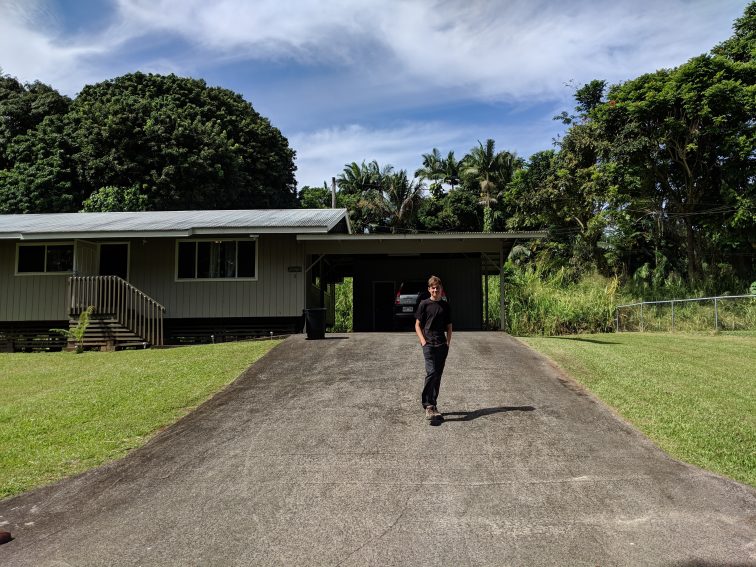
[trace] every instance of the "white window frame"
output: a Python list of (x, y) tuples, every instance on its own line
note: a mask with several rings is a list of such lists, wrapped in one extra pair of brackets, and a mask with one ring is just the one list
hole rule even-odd
[(37, 272), (19, 272), (20, 251), (20, 247), (45, 246), (45, 255), (44, 266), (47, 267), (47, 248), (50, 246), (65, 246), (70, 245), (73, 250), (73, 261), (75, 264), (76, 258), (76, 245), (74, 241), (61, 241), (59, 242), (51, 241), (49, 242), (20, 242), (16, 243), (16, 251), (14, 269), (14, 276), (65, 276), (74, 274), (74, 270), (66, 271), (57, 271), (51, 272), (47, 271)]
[[(202, 239), (177, 239), (175, 245), (174, 281), (182, 283), (189, 282), (226, 282), (249, 281), (258, 281), (258, 275), (259, 253), (258, 238), (206, 238)], [(236, 242), (236, 265), (238, 273), (238, 242), (253, 242), (254, 246), (255, 260), (254, 269), (255, 277), (250, 277), (205, 278), (192, 277), (194, 278), (179, 278), (179, 268), (178, 264), (179, 258), (179, 245), (186, 242), (194, 243), (205, 242)], [(197, 272), (197, 249), (195, 246), (195, 275)]]

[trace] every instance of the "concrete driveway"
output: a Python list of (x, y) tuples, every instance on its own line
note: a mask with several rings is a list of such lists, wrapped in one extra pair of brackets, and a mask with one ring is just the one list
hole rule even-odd
[(73, 565), (528, 565), (756, 565), (756, 490), (672, 460), (561, 374), (542, 357), (502, 333), (455, 333), (438, 407), (447, 416), (443, 425), (429, 426), (419, 404), (423, 368), (420, 349), (411, 333), (338, 335), (316, 342), (293, 336), (252, 367), (227, 390), (123, 460), (66, 481), (0, 503), (0, 529), (10, 530), (17, 539), (0, 547), (0, 565), (58, 566)]

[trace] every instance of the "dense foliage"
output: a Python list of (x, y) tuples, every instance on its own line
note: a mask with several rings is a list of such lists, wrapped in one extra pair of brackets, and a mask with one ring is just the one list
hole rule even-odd
[[(711, 50), (675, 68), (656, 71), (614, 86), (597, 79), (575, 90), (575, 114), (564, 112), (555, 117), (568, 127), (554, 149), (542, 151), (524, 160), (505, 150), (496, 151), (494, 139), (479, 143), (460, 159), (436, 148), (424, 156), (411, 182), (405, 172), (373, 162), (347, 165), (338, 177), (338, 203), (348, 208), (357, 231), (473, 231), (549, 229), (550, 239), (529, 244), (526, 264), (546, 275), (559, 274), (566, 287), (593, 273), (619, 279), (627, 293), (651, 299), (694, 294), (746, 293), (756, 277), (756, 74), (756, 2), (752, 2), (734, 25), (734, 35)], [(324, 195), (309, 187), (299, 197), (310, 206), (330, 206)]]
[(25, 85), (10, 77), (0, 76), (0, 213), (24, 213), (121, 210), (159, 210), (291, 207), (296, 205), (294, 154), (284, 136), (239, 95), (227, 89), (208, 87), (204, 81), (180, 77), (135, 73), (85, 87), (73, 101), (40, 83)]

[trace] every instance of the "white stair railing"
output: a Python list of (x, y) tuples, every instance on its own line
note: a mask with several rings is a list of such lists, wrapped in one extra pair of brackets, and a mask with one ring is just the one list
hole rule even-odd
[(153, 346), (163, 346), (163, 319), (165, 307), (128, 282), (117, 276), (71, 276), (69, 280), (70, 313), (71, 317), (77, 317), (90, 306), (94, 306), (94, 313), (102, 316), (111, 316), (123, 326)]

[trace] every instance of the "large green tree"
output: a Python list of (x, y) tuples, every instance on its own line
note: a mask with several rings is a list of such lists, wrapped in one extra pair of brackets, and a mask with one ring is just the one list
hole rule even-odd
[(47, 116), (60, 116), (67, 112), (71, 102), (69, 98), (62, 95), (51, 87), (39, 82), (24, 85), (13, 77), (0, 74), (0, 169), (11, 167), (14, 161), (7, 153), (12, 150), (13, 141), (16, 137), (27, 134), (35, 129)]
[(321, 208), (330, 208), (332, 205), (332, 197), (331, 190), (325, 182), (324, 182), (322, 187), (304, 186), (298, 193), (299, 206), (302, 208)]
[(79, 185), (75, 172), (75, 166), (71, 157), (73, 150), (65, 130), (65, 116), (53, 115), (45, 118), (37, 126), (23, 134), (14, 137), (4, 150), (10, 166), (5, 169), (0, 169), (0, 213), (41, 213), (74, 212), (80, 209), (81, 203), (86, 196)]
[(146, 198), (146, 208), (157, 210), (290, 207), (296, 204), (293, 153), (283, 135), (239, 95), (223, 88), (208, 87), (203, 80), (139, 73), (133, 73), (111, 80), (85, 87), (72, 104), (69, 114), (68, 134), (76, 149), (74, 156), (79, 181), (88, 194), (109, 187), (127, 191), (135, 189)]
[(66, 117), (71, 101), (49, 86), (38, 82), (23, 84), (13, 77), (0, 75), (0, 213), (59, 212), (69, 212), (77, 210), (83, 196), (76, 182), (75, 169), (71, 159), (72, 147), (65, 132)]
[(743, 15), (734, 22), (733, 27), (734, 32), (732, 36), (723, 42), (713, 48), (712, 52), (716, 55), (724, 56), (734, 61), (741, 62), (753, 62), (756, 58), (756, 2), (752, 2), (747, 5)]
[(482, 220), (477, 196), (458, 187), (450, 190), (445, 194), (439, 197), (426, 197), (421, 201), (418, 213), (418, 229), (425, 231), (438, 232), (480, 232), (482, 224)]
[(754, 223), (756, 163), (756, 64), (749, 62), (742, 63), (723, 57), (704, 55), (695, 58), (675, 69), (657, 71), (611, 88), (608, 94), (609, 102), (596, 108), (591, 115), (602, 144), (602, 160), (614, 165), (615, 182), (624, 193), (627, 208), (643, 214), (655, 215), (664, 232), (675, 237), (677, 249), (683, 250), (689, 281), (700, 281), (703, 275), (703, 260), (708, 257), (719, 260), (724, 246), (732, 252), (742, 251)]

